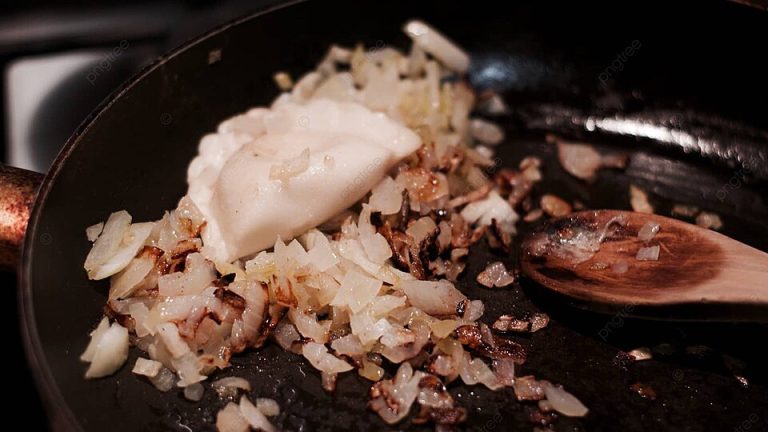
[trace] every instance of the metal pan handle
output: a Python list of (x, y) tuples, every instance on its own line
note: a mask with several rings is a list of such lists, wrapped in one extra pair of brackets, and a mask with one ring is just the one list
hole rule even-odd
[(34, 172), (11, 167), (0, 164), (0, 269), (15, 269), (19, 261), (20, 252), (31, 211), (39, 187), (44, 175)]

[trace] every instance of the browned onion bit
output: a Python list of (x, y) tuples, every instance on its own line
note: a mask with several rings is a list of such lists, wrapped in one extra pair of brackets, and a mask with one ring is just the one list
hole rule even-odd
[(475, 352), (485, 357), (493, 359), (498, 359), (509, 358), (519, 364), (523, 363), (527, 357), (524, 348), (519, 344), (511, 340), (493, 335), (492, 341), (486, 341), (487, 337), (484, 339), (479, 325), (464, 325), (458, 327), (455, 331), (456, 336), (460, 343), (466, 346)]
[(636, 382), (630, 385), (630, 389), (635, 392), (642, 397), (647, 399), (654, 400), (656, 399), (657, 395), (654, 389), (649, 385), (640, 382)]

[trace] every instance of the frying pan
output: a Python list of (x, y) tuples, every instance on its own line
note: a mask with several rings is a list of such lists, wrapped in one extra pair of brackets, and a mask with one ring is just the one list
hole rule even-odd
[[(81, 265), (89, 247), (82, 230), (118, 209), (126, 209), (138, 220), (156, 220), (185, 193), (185, 172), (199, 138), (224, 118), (269, 101), (277, 94), (270, 76), (279, 69), (296, 75), (313, 67), (330, 43), (408, 46), (399, 26), (410, 17), (423, 17), (474, 54), (470, 78), (477, 88), (501, 91), (513, 111), (496, 119), (507, 129), (507, 141), (498, 148), (502, 164), (514, 165), (525, 155), (534, 154), (544, 159), (545, 179), (533, 193), (549, 191), (592, 208), (629, 208), (627, 189), (630, 182), (648, 190), (658, 213), (668, 214), (674, 203), (693, 204), (723, 216), (725, 234), (768, 251), (768, 156), (768, 70), (762, 58), (768, 29), (768, 15), (758, 10), (727, 2), (636, 2), (616, 4), (511, 4), (500, 2), (357, 2), (340, 0), (265, 4), (264, 12), (230, 23), (170, 53), (115, 92), (74, 134), (39, 187), (29, 221), (19, 267), (22, 328), (28, 357), (55, 430), (210, 430), (221, 403), (209, 389), (200, 403), (188, 403), (177, 390), (162, 394), (130, 373), (129, 365), (110, 378), (86, 382), (78, 357), (88, 341), (87, 334), (100, 317), (108, 284), (88, 281)], [(491, 259), (514, 264), (515, 256), (497, 257), (481, 243), (473, 251), (467, 272), (457, 285), (470, 297), (485, 301), (487, 322), (504, 313), (523, 314), (542, 310), (553, 318), (549, 327), (532, 335), (516, 337), (529, 351), (529, 361), (517, 371), (563, 384), (591, 409), (585, 418), (536, 416), (535, 406), (516, 402), (511, 389), (495, 392), (453, 383), (449, 390), (470, 413), (466, 429), (480, 431), (528, 429), (549, 421), (554, 430), (642, 431), (647, 430), (768, 430), (768, 383), (764, 345), (768, 329), (762, 325), (634, 321), (628, 313), (606, 316), (572, 308), (526, 281), (505, 290), (480, 289), (473, 278)], [(334, 395), (322, 391), (319, 374), (298, 357), (271, 346), (233, 359), (233, 367), (214, 376), (240, 375), (252, 382), (254, 396), (276, 398), (283, 411), (274, 422), (289, 431), (427, 429), (406, 422), (390, 428), (366, 409), (367, 384), (352, 373), (341, 377)], [(603, 171), (593, 185), (566, 176), (543, 137), (547, 131), (590, 142), (604, 149), (628, 152), (632, 161), (625, 171)], [(7, 262), (20, 239), (37, 181), (27, 173), (3, 168), (2, 199), (16, 213), (15, 229), (2, 231)], [(618, 353), (640, 346), (652, 347), (654, 359), (628, 365)], [(656, 399), (643, 397), (629, 388), (637, 381), (655, 389)]]

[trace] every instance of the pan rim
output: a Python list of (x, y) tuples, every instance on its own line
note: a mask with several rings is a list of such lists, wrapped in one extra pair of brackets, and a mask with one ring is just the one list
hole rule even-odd
[(26, 358), (32, 372), (36, 388), (48, 418), (48, 423), (53, 430), (80, 431), (84, 430), (61, 393), (59, 386), (47, 362), (38, 332), (31, 281), (31, 267), (29, 263), (34, 252), (35, 240), (37, 236), (37, 226), (49, 193), (62, 169), (79, 143), (82, 136), (98, 121), (102, 114), (147, 76), (163, 66), (169, 61), (191, 48), (232, 28), (257, 19), (262, 16), (309, 1), (307, 0), (279, 0), (262, 7), (248, 14), (219, 25), (187, 41), (159, 57), (134, 75), (109, 94), (80, 124), (61, 149), (44, 178), (38, 190), (30, 217), (17, 268), (18, 281), (17, 287), (20, 330)]

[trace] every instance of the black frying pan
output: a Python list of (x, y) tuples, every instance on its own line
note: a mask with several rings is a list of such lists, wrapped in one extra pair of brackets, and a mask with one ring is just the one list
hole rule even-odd
[[(499, 149), (503, 164), (516, 164), (523, 155), (534, 154), (544, 158), (546, 179), (534, 193), (551, 191), (594, 208), (628, 208), (627, 186), (631, 182), (648, 189), (659, 213), (668, 214), (673, 203), (694, 204), (723, 215), (727, 235), (768, 251), (768, 156), (768, 70), (764, 61), (768, 13), (727, 2), (635, 2), (618, 5), (549, 4), (502, 6), (500, 2), (357, 2), (317, 1), (295, 4), (224, 26), (163, 58), (116, 92), (81, 127), (65, 147), (40, 187), (28, 227), (20, 269), (21, 309), (27, 353), (54, 427), (63, 430), (209, 430), (221, 404), (209, 390), (198, 405), (185, 401), (177, 390), (162, 394), (124, 368), (112, 378), (84, 381), (85, 366), (78, 360), (105, 302), (107, 284), (88, 282), (81, 265), (89, 247), (82, 230), (117, 209), (126, 209), (138, 220), (156, 220), (185, 193), (185, 170), (200, 137), (224, 118), (270, 100), (277, 94), (270, 76), (279, 69), (297, 73), (311, 69), (330, 43), (407, 46), (399, 25), (415, 15), (433, 23), (474, 54), (471, 81), (480, 88), (494, 88), (505, 95), (514, 112), (497, 120), (506, 126), (508, 141)], [(493, 256), (480, 244), (460, 285), (469, 297), (485, 300), (488, 321), (503, 313), (547, 312), (554, 318), (549, 328), (518, 340), (531, 352), (520, 372), (562, 383), (592, 410), (582, 419), (556, 418), (551, 426), (557, 430), (643, 431), (648, 430), (768, 430), (768, 382), (764, 349), (768, 328), (759, 325), (652, 322), (635, 321), (621, 314), (610, 317), (573, 309), (559, 299), (548, 298), (526, 281), (510, 290), (478, 289), (473, 277)], [(366, 408), (367, 384), (352, 374), (342, 377), (333, 396), (321, 390), (319, 374), (299, 358), (270, 346), (234, 359), (234, 367), (215, 376), (240, 375), (252, 381), (255, 396), (276, 398), (284, 411), (275, 421), (286, 430), (391, 430)], [(564, 175), (543, 135), (547, 130), (631, 152), (631, 164), (625, 172), (605, 171), (593, 186)], [(531, 429), (537, 421), (534, 406), (515, 402), (512, 390), (495, 391), (453, 384), (450, 390), (469, 411), (468, 431)], [(642, 345), (654, 347), (654, 360), (627, 365), (617, 353)], [(628, 388), (637, 381), (653, 387), (657, 399), (643, 398)], [(629, 56), (625, 50), (635, 41), (640, 44)], [(395, 429), (418, 429), (405, 421)]]

